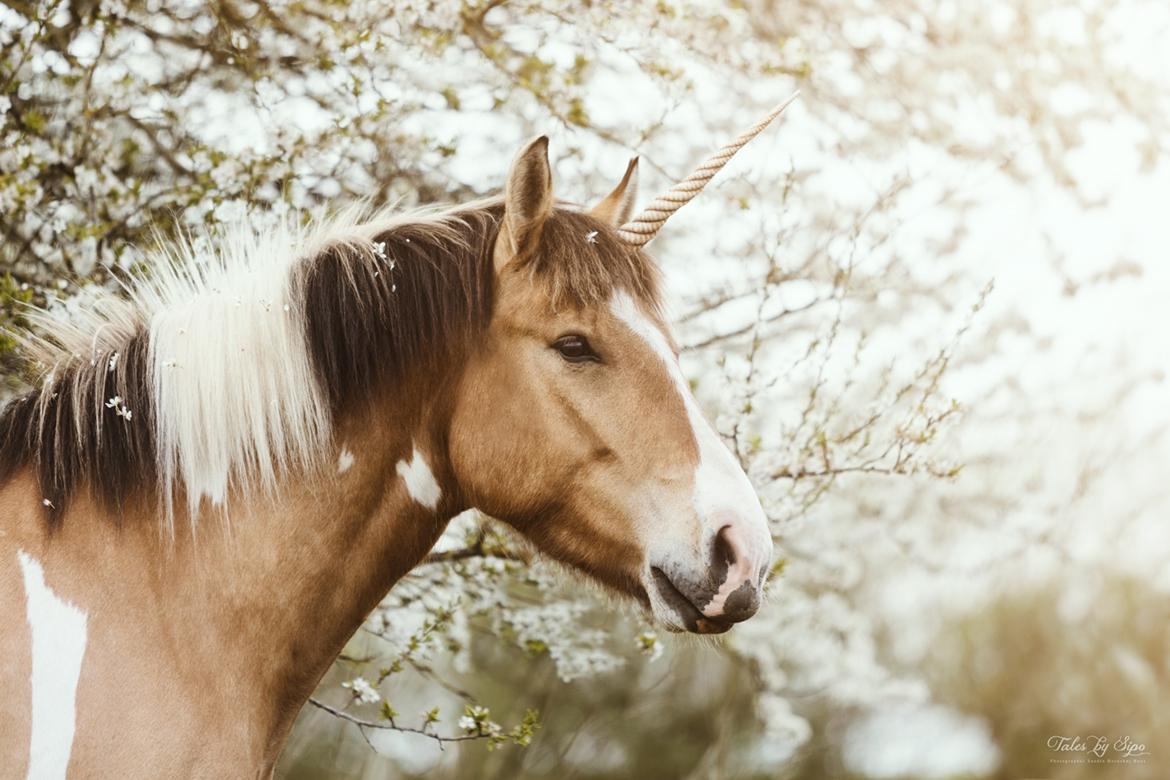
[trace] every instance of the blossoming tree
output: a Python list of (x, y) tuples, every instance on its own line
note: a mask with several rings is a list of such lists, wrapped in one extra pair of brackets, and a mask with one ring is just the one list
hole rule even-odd
[[(923, 683), (884, 661), (874, 625), (854, 596), (868, 564), (856, 541), (924, 556), (939, 513), (916, 504), (953, 487), (967, 453), (950, 431), (964, 411), (949, 373), (991, 360), (981, 348), (1013, 326), (1011, 310), (982, 318), (992, 279), (961, 263), (980, 207), (971, 179), (1044, 186), (1083, 210), (1095, 203), (1069, 153), (1101, 117), (1128, 120), (1135, 166), (1155, 166), (1166, 150), (1166, 97), (1149, 74), (1114, 53), (1128, 13), (1102, 1), (1073, 12), (1064, 0), (946, 6), (907, 0), (865, 8), (839, 0), (727, 3), (347, 2), (6, 0), (0, 17), (0, 324), (19, 327), (26, 302), (67, 309), (118, 291), (117, 283), (157, 240), (244, 218), (260, 222), (358, 199), (414, 205), (488, 194), (499, 190), (500, 161), (525, 135), (552, 130), (567, 197), (583, 201), (603, 191), (631, 153), (641, 154), (645, 186), (652, 190), (683, 174), (706, 150), (797, 86), (803, 95), (782, 124), (733, 165), (652, 249), (664, 264), (689, 375), (765, 500), (783, 554), (772, 573), (770, 604), (725, 645), (760, 681), (753, 702), (770, 738), (795, 747), (810, 739), (809, 716), (791, 703), (815, 689), (843, 708), (923, 695)], [(473, 664), (472, 642), (485, 636), (549, 659), (566, 682), (660, 656), (665, 641), (636, 614), (605, 629), (590, 617), (608, 609), (487, 519), (469, 514), (367, 621), (375, 652), (339, 659), (344, 685), (321, 690), (312, 704), (368, 733), (385, 730), (434, 739), (529, 743), (538, 724), (535, 713), (501, 726), (477, 693), (450, 684), (443, 672)], [(406, 677), (461, 701), (458, 711), (398, 712), (392, 702)], [(19, 359), (9, 338), (0, 337), (7, 392), (20, 387)], [(891, 525), (892, 505), (920, 524)]]

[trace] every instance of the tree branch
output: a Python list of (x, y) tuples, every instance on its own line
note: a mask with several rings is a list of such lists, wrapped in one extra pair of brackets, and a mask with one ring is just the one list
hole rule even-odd
[(397, 725), (393, 717), (383, 722), (372, 721), (355, 716), (312, 697), (307, 701), (312, 705), (338, 718), (349, 722), (363, 729), (367, 728), (413, 734), (427, 737), (436, 741), (442, 750), (447, 743), (454, 743), (487, 739), (491, 738), (491, 734), (473, 734), (454, 736), (443, 736), (430, 731), (426, 727), (418, 728)]

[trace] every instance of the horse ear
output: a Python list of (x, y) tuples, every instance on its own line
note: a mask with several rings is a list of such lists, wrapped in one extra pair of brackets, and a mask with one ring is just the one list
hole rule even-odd
[(634, 157), (629, 162), (625, 173), (621, 181), (614, 190), (590, 210), (591, 215), (616, 227), (623, 225), (630, 219), (637, 194), (637, 177), (638, 158)]
[(547, 155), (548, 136), (540, 136), (528, 144), (515, 158), (509, 171), (505, 191), (504, 226), (507, 232), (513, 257), (523, 257), (533, 252), (538, 244), (542, 227), (551, 212), (553, 204), (551, 171)]

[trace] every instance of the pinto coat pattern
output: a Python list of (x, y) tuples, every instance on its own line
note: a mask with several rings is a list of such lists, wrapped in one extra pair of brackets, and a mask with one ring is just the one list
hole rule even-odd
[(577, 212), (554, 201), (546, 138), (526, 145), (510, 168), (503, 198), (430, 214), (338, 220), (310, 230), (237, 231), (159, 258), (156, 272), (131, 287), (128, 301), (105, 301), (71, 325), (41, 317), (41, 335), (24, 339), (42, 370), (39, 386), (0, 413), (0, 612), (8, 623), (0, 634), (0, 766), (5, 777), (269, 777), (297, 713), (344, 644), (394, 583), (422, 559), (454, 515), (474, 506), (511, 524), (540, 550), (641, 604), (668, 628), (704, 633), (721, 632), (756, 612), (772, 546), (766, 518), (745, 474), (697, 410), (660, 309), (657, 267), (618, 232), (633, 203), (636, 164), (593, 212)]

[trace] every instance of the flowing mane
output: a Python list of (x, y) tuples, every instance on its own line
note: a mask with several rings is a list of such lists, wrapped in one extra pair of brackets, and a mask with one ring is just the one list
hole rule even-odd
[[(290, 469), (312, 469), (329, 449), (336, 417), (381, 388), (441, 360), (490, 321), (493, 302), (493, 252), (503, 208), (500, 201), (487, 201), (445, 211), (365, 218), (356, 210), (307, 228), (285, 225), (261, 231), (244, 225), (158, 250), (123, 298), (103, 297), (65, 321), (49, 312), (33, 312), (34, 329), (19, 336), (40, 386), (0, 410), (0, 485), (28, 466), (35, 470), (49, 523), (54, 527), (77, 491), (85, 489), (117, 515), (129, 497), (144, 488), (157, 489), (168, 528), (173, 525), (175, 500), (183, 495), (192, 521), (206, 502), (221, 507), (230, 493), (270, 492)], [(624, 244), (610, 225), (575, 210), (556, 208), (544, 227), (541, 253), (528, 262), (556, 304), (594, 304), (620, 289), (656, 307), (657, 269), (643, 253)]]

